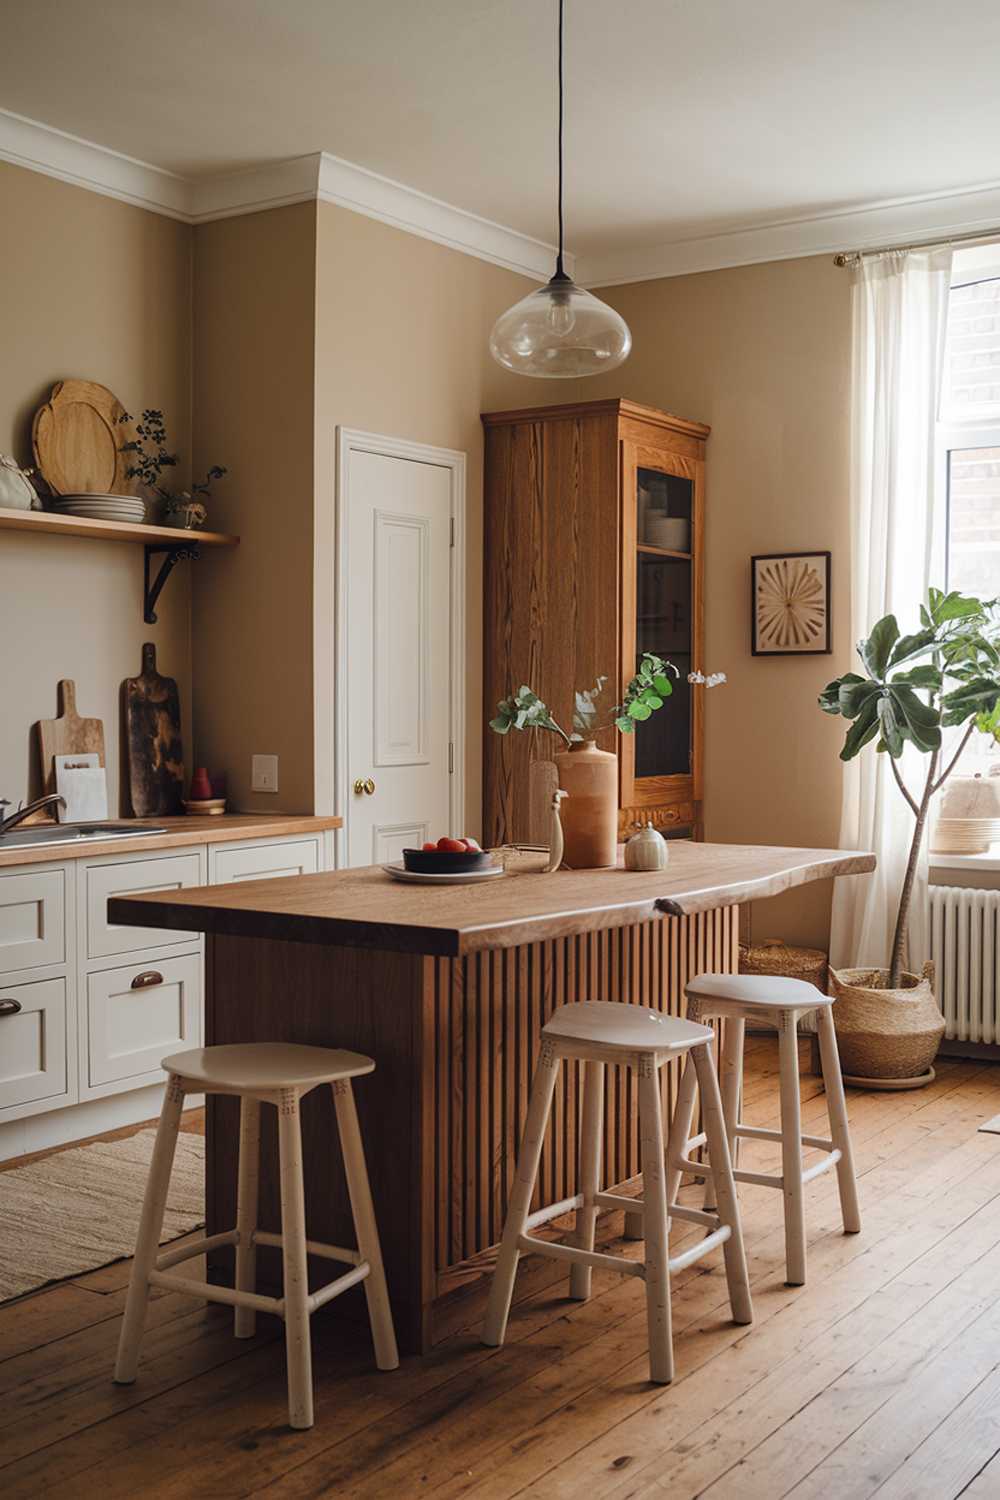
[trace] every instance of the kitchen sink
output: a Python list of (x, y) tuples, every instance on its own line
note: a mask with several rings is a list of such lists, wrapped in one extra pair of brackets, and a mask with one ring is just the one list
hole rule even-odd
[(52, 826), (20, 826), (0, 836), (0, 853), (9, 848), (32, 848), (43, 846), (74, 844), (82, 840), (97, 841), (124, 839), (162, 834), (168, 831), (166, 827), (117, 823), (72, 823)]

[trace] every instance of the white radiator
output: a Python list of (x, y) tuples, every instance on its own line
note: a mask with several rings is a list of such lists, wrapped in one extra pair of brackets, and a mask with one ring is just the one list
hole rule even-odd
[(1000, 1043), (1000, 891), (938, 885), (929, 886), (931, 925), (931, 955), (936, 965), (936, 996), (945, 1018), (947, 1039), (992, 1044)]

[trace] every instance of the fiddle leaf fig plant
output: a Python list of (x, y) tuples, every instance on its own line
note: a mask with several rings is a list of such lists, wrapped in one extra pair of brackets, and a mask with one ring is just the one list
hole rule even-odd
[[(1000, 619), (997, 602), (932, 588), (920, 610), (920, 630), (902, 636), (895, 615), (882, 617), (857, 647), (864, 673), (849, 672), (829, 683), (819, 697), (819, 706), (829, 714), (843, 716), (849, 723), (840, 757), (845, 762), (853, 759), (873, 741), (877, 752), (887, 755), (897, 787), (916, 818), (897, 914), (890, 959), (888, 988), (898, 988), (918, 857), (932, 799), (956, 767), (973, 731), (996, 735), (1000, 729)], [(928, 759), (922, 787), (912, 790), (905, 782), (898, 764), (908, 743)], [(957, 728), (963, 730), (956, 749), (941, 770), (942, 729)]]

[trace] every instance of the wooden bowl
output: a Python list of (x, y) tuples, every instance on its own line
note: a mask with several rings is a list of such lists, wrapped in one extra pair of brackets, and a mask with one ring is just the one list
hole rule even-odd
[(488, 867), (493, 861), (489, 852), (479, 850), (475, 851), (455, 852), (403, 848), (403, 868), (418, 873), (433, 874), (466, 873)]
[(187, 800), (183, 802), (186, 813), (193, 815), (221, 815), (226, 809), (226, 798), (214, 798), (199, 800)]

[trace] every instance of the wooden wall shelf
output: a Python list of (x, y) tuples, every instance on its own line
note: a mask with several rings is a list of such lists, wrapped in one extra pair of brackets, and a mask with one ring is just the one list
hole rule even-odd
[(0, 508), (0, 529), (7, 529), (126, 542), (140, 542), (149, 545), (192, 543), (205, 546), (230, 547), (238, 545), (240, 537), (233, 535), (139, 523), (111, 521), (62, 515), (52, 512), (17, 510)]
[[(144, 544), (144, 592), (143, 615), (145, 624), (156, 624), (155, 604), (174, 566), (181, 560), (196, 560), (202, 547), (236, 547), (240, 539), (235, 535), (138, 523), (132, 523), (68, 516), (52, 512), (17, 510), (0, 508), (0, 529), (7, 529), (110, 541), (140, 543)], [(151, 578), (150, 559), (163, 553), (163, 559), (155, 578)]]

